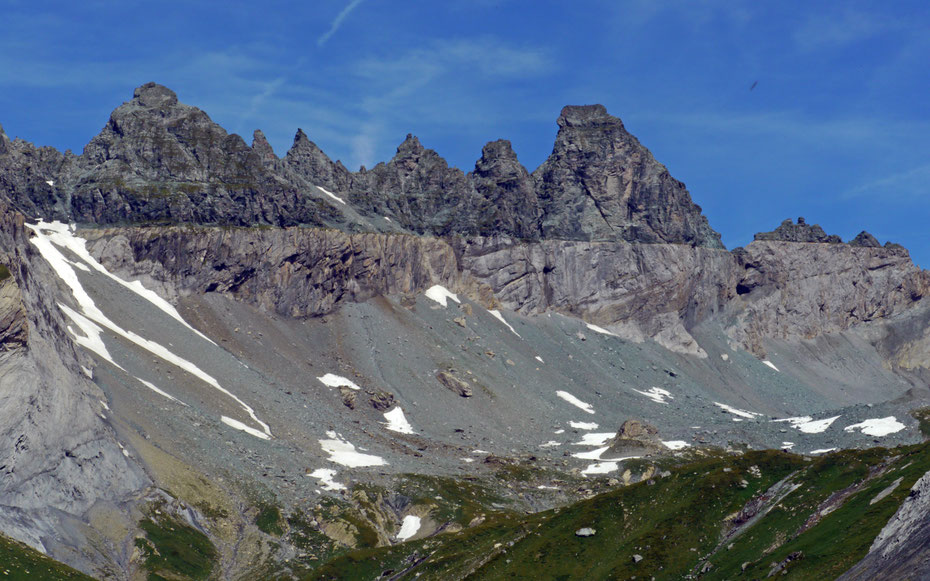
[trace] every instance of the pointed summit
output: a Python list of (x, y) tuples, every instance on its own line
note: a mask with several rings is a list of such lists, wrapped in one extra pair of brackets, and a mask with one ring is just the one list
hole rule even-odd
[(487, 144), (482, 148), (482, 157), (475, 163), (475, 169), (469, 176), (479, 197), (476, 221), (478, 234), (489, 236), (504, 233), (523, 239), (535, 239), (539, 237), (539, 207), (532, 178), (524, 166), (518, 160), (509, 141), (501, 139)]
[(149, 82), (135, 89), (133, 100), (143, 107), (160, 109), (170, 107), (179, 103), (176, 93), (167, 87), (157, 84), (153, 82)]
[(533, 173), (542, 211), (543, 236), (549, 238), (603, 240), (621, 240), (650, 243), (675, 243), (722, 248), (719, 234), (711, 229), (699, 206), (693, 203), (684, 185), (670, 176), (668, 172), (636, 138), (627, 132), (621, 120), (608, 114), (603, 104), (564, 107), (557, 121), (559, 128), (551, 156)]
[(341, 163), (332, 161), (314, 142), (309, 139), (302, 129), (298, 128), (293, 141), (293, 145), (282, 160), (289, 171), (306, 181), (311, 185), (320, 186), (334, 192), (345, 192), (350, 189), (351, 181), (351, 174)]
[(267, 168), (273, 168), (278, 159), (262, 131), (257, 129), (253, 134), (253, 140), (251, 148), (258, 156), (262, 163)]
[(401, 157), (420, 154), (426, 150), (415, 135), (408, 133), (405, 139), (397, 148), (395, 157)]

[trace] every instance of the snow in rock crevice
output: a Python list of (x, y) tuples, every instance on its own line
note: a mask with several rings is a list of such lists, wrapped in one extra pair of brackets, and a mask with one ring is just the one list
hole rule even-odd
[(404, 541), (416, 535), (420, 528), (421, 524), (421, 518), (413, 515), (406, 515), (402, 522), (401, 528), (396, 537), (400, 541)]
[(515, 335), (522, 338), (508, 322), (504, 318), (499, 310), (488, 310), (489, 313), (497, 319), (511, 331)]

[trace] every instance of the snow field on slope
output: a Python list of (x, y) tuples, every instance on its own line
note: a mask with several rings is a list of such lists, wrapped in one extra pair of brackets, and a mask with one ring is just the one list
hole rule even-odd
[[(59, 305), (62, 310), (84, 333), (82, 337), (69, 328), (76, 343), (95, 353), (121, 370), (126, 371), (114, 361), (101, 339), (102, 327), (183, 370), (234, 400), (262, 429), (263, 439), (271, 438), (270, 426), (260, 420), (250, 406), (219, 384), (217, 380), (189, 361), (177, 355), (162, 345), (122, 328), (104, 314), (84, 288), (72, 266), (73, 262), (67, 259), (59, 248), (66, 248), (100, 273), (148, 301), (199, 336), (214, 345), (213, 341), (192, 328), (182, 319), (176, 309), (153, 292), (145, 289), (139, 281), (127, 282), (110, 273), (92, 257), (86, 249), (86, 241), (74, 235), (73, 227), (59, 222), (46, 223), (40, 221), (37, 225), (25, 224), (36, 235), (29, 239), (59, 277), (70, 289), (82, 312), (78, 313), (63, 305)], [(232, 427), (244, 424), (235, 420), (235, 425), (223, 421)], [(255, 435), (250, 427), (246, 432)], [(153, 385), (144, 383), (150, 390)]]

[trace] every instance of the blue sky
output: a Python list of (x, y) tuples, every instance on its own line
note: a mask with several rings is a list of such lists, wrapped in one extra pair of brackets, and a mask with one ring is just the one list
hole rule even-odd
[(225, 128), (250, 140), (253, 129), (262, 128), (279, 155), (285, 154), (299, 126), (333, 158), (353, 169), (389, 159), (408, 131), (466, 172), (473, 168), (484, 142), (509, 138), (523, 164), (534, 170), (551, 151), (559, 110), (566, 104), (603, 103), (687, 186), (729, 248), (748, 243), (754, 232), (773, 229), (783, 218), (802, 216), (847, 240), (863, 229), (908, 247), (917, 263), (930, 267), (930, 35), (930, 2), (657, 1), (449, 0), (445, 1), (321, 0), (300, 3), (278, 2), (153, 2), (94, 0), (59, 2), (0, 0), (0, 122), (9, 135), (77, 152), (103, 126), (111, 110), (131, 97), (133, 88), (151, 79), (175, 89), (182, 101), (204, 109)]

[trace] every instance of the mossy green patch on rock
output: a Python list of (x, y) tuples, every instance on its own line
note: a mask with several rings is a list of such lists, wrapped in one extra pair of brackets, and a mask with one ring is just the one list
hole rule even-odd
[(144, 559), (144, 567), (149, 573), (149, 579), (207, 579), (213, 570), (217, 556), (217, 551), (206, 535), (173, 517), (162, 514), (158, 514), (144, 519), (138, 524), (146, 535), (136, 539), (135, 544), (142, 552)]

